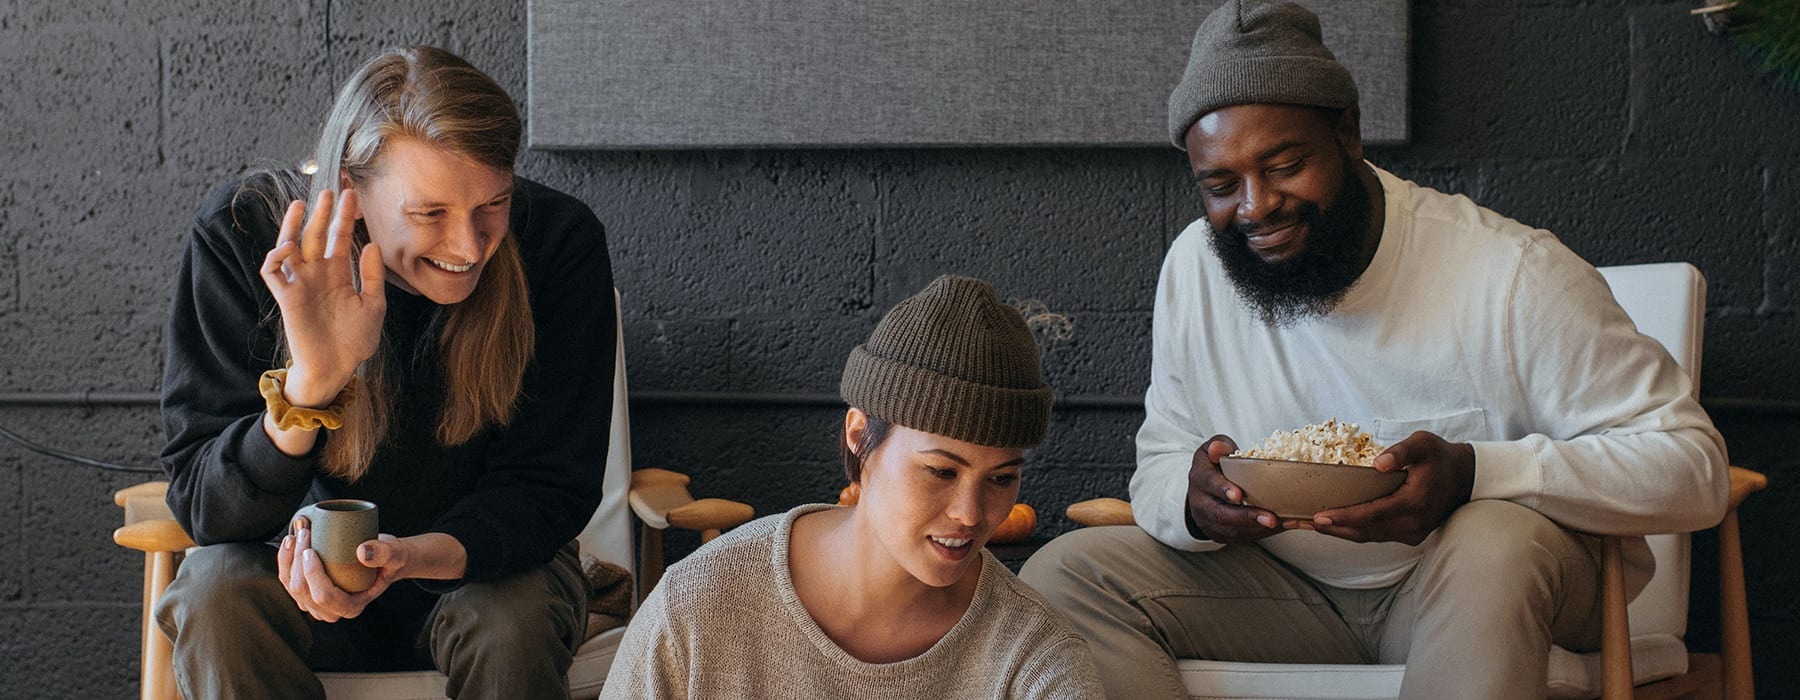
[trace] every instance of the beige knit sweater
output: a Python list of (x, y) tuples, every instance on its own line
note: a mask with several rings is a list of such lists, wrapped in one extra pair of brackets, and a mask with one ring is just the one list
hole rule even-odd
[(835, 645), (806, 612), (795, 593), (787, 564), (792, 522), (802, 515), (832, 506), (807, 505), (754, 521), (712, 542), (670, 569), (642, 605), (624, 637), (602, 693), (602, 699), (627, 698), (882, 698), (922, 700), (1024, 698), (1099, 698), (1104, 696), (1086, 644), (1045, 602), (985, 550), (976, 594), (962, 619), (935, 645), (915, 658), (881, 665), (859, 661)]

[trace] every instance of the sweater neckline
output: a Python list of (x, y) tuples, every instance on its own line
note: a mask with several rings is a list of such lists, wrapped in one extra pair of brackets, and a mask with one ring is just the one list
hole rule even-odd
[(1382, 234), (1375, 254), (1368, 266), (1347, 291), (1331, 315), (1356, 312), (1369, 298), (1374, 297), (1390, 286), (1406, 239), (1411, 234), (1411, 218), (1405, 214), (1412, 208), (1410, 191), (1405, 181), (1365, 160), (1365, 164), (1376, 174), (1384, 199), (1384, 222)]
[(991, 567), (1001, 566), (985, 548), (980, 551), (981, 567), (976, 590), (967, 609), (955, 625), (927, 650), (913, 657), (889, 663), (872, 663), (856, 658), (837, 645), (808, 613), (799, 599), (792, 580), (789, 557), (793, 523), (800, 517), (810, 513), (842, 507), (828, 504), (805, 504), (791, 509), (782, 519), (775, 534), (771, 553), (775, 584), (783, 608), (787, 610), (795, 626), (822, 655), (849, 671), (860, 675), (886, 677), (904, 676), (922, 669), (941, 668), (936, 660), (961, 643), (961, 638), (972, 634), (973, 620), (982, 616), (993, 594), (992, 588), (996, 580)]

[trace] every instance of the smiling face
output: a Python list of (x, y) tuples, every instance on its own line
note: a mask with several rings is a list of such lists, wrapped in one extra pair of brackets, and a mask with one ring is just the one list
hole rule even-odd
[(508, 231), (513, 182), (511, 171), (484, 165), (455, 153), (413, 139), (397, 138), (385, 145), (373, 175), (355, 184), (361, 203), (361, 213), (371, 241), (379, 245), (390, 283), (408, 292), (423, 295), (438, 304), (456, 304), (471, 296), (481, 275)]
[[(894, 425), (890, 434), (870, 454), (862, 456), (862, 494), (854, 515), (864, 520), (883, 551), (902, 569), (919, 581), (933, 587), (947, 587), (979, 574), (979, 550), (1005, 519), (1018, 498), (1023, 449), (984, 446)], [(861, 410), (852, 409), (846, 419), (846, 440), (855, 445), (865, 419)]]
[(1367, 266), (1380, 235), (1371, 218), (1371, 190), (1359, 167), (1362, 154), (1356, 114), (1352, 108), (1334, 119), (1321, 109), (1294, 105), (1248, 104), (1222, 108), (1202, 116), (1187, 133), (1185, 146), (1213, 235), (1212, 246), (1244, 300), (1267, 322), (1278, 325), (1330, 311)]

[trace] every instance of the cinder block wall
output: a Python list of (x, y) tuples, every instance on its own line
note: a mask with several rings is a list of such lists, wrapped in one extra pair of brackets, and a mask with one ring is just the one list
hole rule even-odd
[[(1174, 149), (884, 150), (527, 153), (519, 171), (585, 198), (609, 227), (617, 279), (624, 292), (633, 390), (655, 392), (632, 407), (638, 464), (689, 470), (702, 494), (741, 498), (765, 513), (833, 496), (841, 484), (832, 440), (840, 414), (830, 405), (771, 405), (762, 394), (832, 393), (844, 355), (888, 306), (943, 271), (987, 276), (1006, 294), (1039, 299), (1076, 320), (1075, 338), (1048, 350), (1052, 380), (1063, 397), (1136, 397), (1146, 384), (1149, 304), (1161, 251), (1198, 210)], [(1800, 472), (1790, 439), (1800, 432), (1800, 370), (1793, 361), (1800, 311), (1800, 91), (1754, 75), (1753, 62), (1686, 14), (1697, 3), (1614, 0), (1419, 0), (1413, 4), (1413, 144), (1373, 150), (1377, 164), (1556, 232), (1597, 265), (1687, 259), (1703, 269), (1711, 285), (1704, 393), (1739, 462), (1771, 473), (1777, 487), (1745, 509), (1758, 682), (1768, 692), (1800, 681), (1789, 660), (1800, 648), (1794, 601), (1800, 554), (1785, 534)], [(469, 0), (350, 2), (5, 0), (0, 14), (0, 395), (157, 390), (169, 283), (193, 208), (209, 186), (248, 166), (293, 163), (307, 149), (333, 89), (362, 58), (390, 43), (437, 43), (464, 55), (525, 98), (524, 3)], [(135, 693), (140, 559), (108, 541), (119, 516), (107, 494), (143, 479), (50, 460), (0, 440), (0, 698), (124, 697)], [(1124, 495), (1139, 412), (1126, 402), (1060, 409), (1052, 440), (1032, 463), (1023, 493), (1058, 533), (1065, 504), (1093, 495)], [(160, 425), (154, 405), (51, 406), (0, 402), (0, 425), (68, 450), (109, 460), (149, 464), (160, 447)], [(1696, 594), (1695, 645), (1711, 646), (1713, 597)], [(1700, 590), (1715, 576), (1704, 562), (1695, 575)], [(698, 400), (673, 400), (669, 392), (701, 392)]]

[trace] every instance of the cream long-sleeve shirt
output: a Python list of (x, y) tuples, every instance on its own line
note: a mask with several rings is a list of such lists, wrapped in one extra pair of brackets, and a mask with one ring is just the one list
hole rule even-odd
[(761, 518), (719, 538), (671, 568), (641, 606), (622, 641), (602, 693), (602, 699), (643, 698), (880, 698), (928, 700), (1031, 698), (1070, 700), (1104, 697), (1086, 642), (1041, 598), (983, 549), (978, 588), (964, 616), (939, 642), (917, 657), (891, 663), (863, 663), (837, 646), (811, 618), (796, 595), (787, 563), (793, 520), (831, 505), (804, 505), (783, 514)]
[[(1474, 499), (1505, 499), (1532, 508), (1565, 527), (1595, 534), (1636, 535), (1707, 528), (1724, 516), (1728, 486), (1724, 443), (1692, 395), (1689, 379), (1657, 342), (1637, 332), (1596, 271), (1548, 232), (1528, 227), (1457, 196), (1436, 192), (1376, 169), (1386, 199), (1385, 226), (1375, 258), (1334, 312), (1283, 329), (1266, 326), (1244, 307), (1210, 247), (1207, 221), (1196, 221), (1174, 242), (1163, 266), (1154, 307), (1152, 373), (1130, 495), (1137, 522), (1154, 537), (1179, 550), (1206, 551), (1223, 545), (1191, 536), (1184, 519), (1187, 476), (1194, 453), (1214, 433), (1229, 435), (1246, 449), (1277, 431), (1335, 419), (1359, 424), (1386, 445), (1422, 429), (1476, 448)], [(1325, 583), (1348, 588), (1377, 588), (1399, 582), (1418, 560), (1420, 548), (1397, 543), (1358, 544), (1314, 532), (1290, 531), (1260, 541), (1269, 552)], [(1628, 578), (1640, 584), (1654, 567), (1640, 537), (1627, 546)]]

